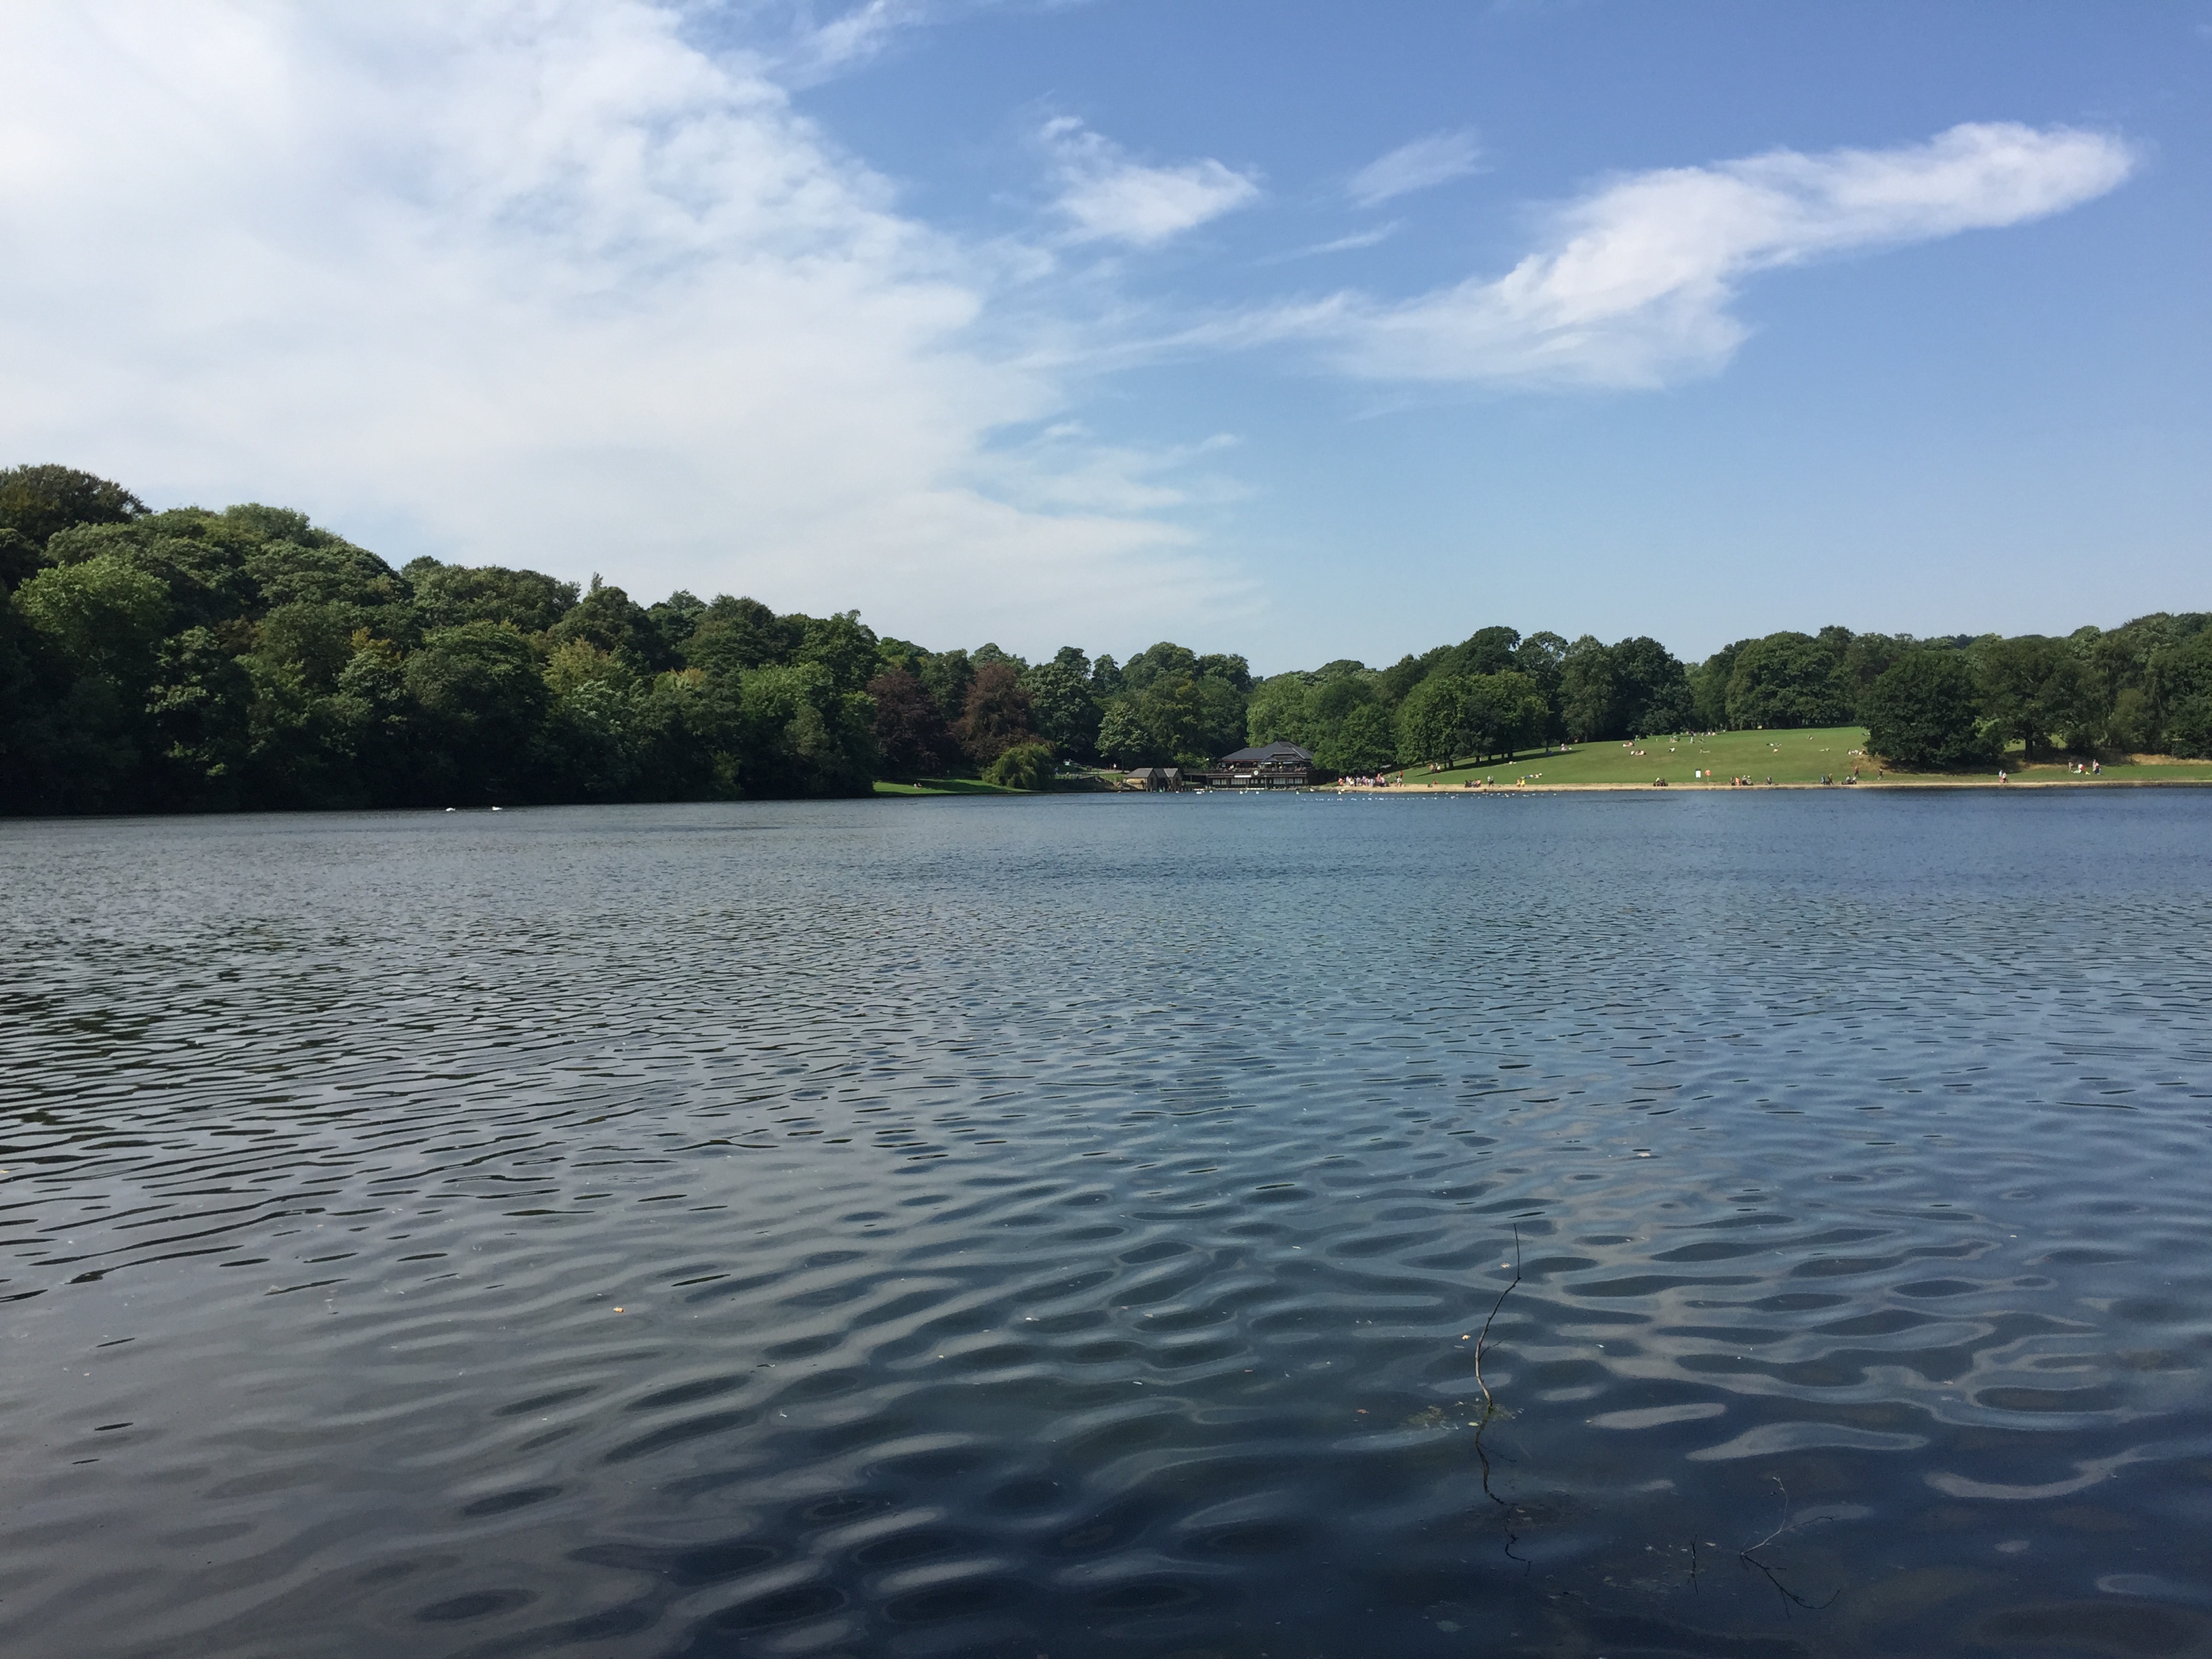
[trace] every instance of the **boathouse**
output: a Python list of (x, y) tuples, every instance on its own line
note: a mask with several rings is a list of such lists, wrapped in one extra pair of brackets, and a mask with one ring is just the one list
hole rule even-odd
[(1196, 775), (1212, 788), (1304, 787), (1317, 780), (1312, 754), (1293, 742), (1279, 741), (1242, 749), (1220, 758), (1205, 772)]

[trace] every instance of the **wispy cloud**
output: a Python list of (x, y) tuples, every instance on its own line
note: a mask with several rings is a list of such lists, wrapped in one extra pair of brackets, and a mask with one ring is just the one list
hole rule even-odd
[(1481, 170), (1481, 149), (1471, 131), (1442, 131), (1415, 140), (1384, 155), (1356, 173), (1347, 185), (1347, 195), (1361, 206), (1373, 206), (1398, 197), (1436, 186)]
[(702, 52), (680, 8), (633, 0), (500, 0), (295, 9), (198, 0), (17, 0), (0, 9), (0, 58), (19, 71), (0, 112), (0, 456), (89, 465), (159, 500), (281, 499), (388, 551), (604, 572), (639, 589), (750, 590), (781, 606), (862, 609), (917, 638), (1022, 640), (1054, 613), (1126, 619), (1225, 591), (1181, 528), (1151, 510), (1174, 495), (1168, 463), (1121, 455), (1070, 442), (1034, 459), (998, 452), (998, 434), (1054, 415), (1067, 399), (1053, 367), (980, 337), (998, 280), (993, 258), (897, 213), (890, 184), (830, 145), (748, 54)]
[(1744, 280), (1758, 272), (1834, 255), (2034, 221), (2113, 190), (2131, 173), (2135, 155), (2123, 140), (2098, 132), (2001, 123), (1960, 125), (1923, 143), (1881, 150), (1845, 149), (1811, 155), (1784, 149), (1707, 167), (1661, 169), (1610, 180), (1553, 213), (1550, 235), (1501, 278), (1475, 279), (1399, 304), (1351, 293), (1247, 319), (1225, 331), (1253, 341), (1301, 337), (1316, 342), (1345, 372), (1372, 380), (1644, 386), (1721, 368), (1747, 335), (1730, 307)]
[(1356, 251), (1376, 246), (1389, 240), (1403, 228), (1404, 221), (1392, 221), (1370, 229), (1264, 257), (1256, 262), (1261, 264), (1273, 264), (1334, 253)]
[(1210, 158), (1176, 166), (1150, 167), (1132, 161), (1120, 147), (1071, 116), (1047, 121), (1039, 136), (1054, 156), (1062, 187), (1055, 206), (1071, 222), (1073, 240), (1117, 240), (1140, 246), (1156, 245), (1255, 200), (1260, 193), (1256, 179)]
[(794, 65), (818, 74), (832, 71), (874, 57), (896, 33), (929, 21), (931, 9), (922, 0), (868, 0), (800, 31)]

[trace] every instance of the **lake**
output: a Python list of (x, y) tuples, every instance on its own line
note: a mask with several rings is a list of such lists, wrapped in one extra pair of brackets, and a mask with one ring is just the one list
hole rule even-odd
[(1180, 1656), (2169, 1654), (2212, 1647), (2212, 794), (1731, 795), (1035, 798), (0, 823), (1, 1200), (0, 1650), (27, 1656)]

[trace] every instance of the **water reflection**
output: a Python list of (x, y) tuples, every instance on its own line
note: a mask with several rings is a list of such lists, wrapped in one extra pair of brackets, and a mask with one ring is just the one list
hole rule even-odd
[(2061, 799), (1191, 799), (901, 803), (3, 826), (12, 876), (0, 981), (9, 1473), (0, 1631), (40, 1654), (1313, 1654), (2186, 1650), (2206, 1641), (2207, 1245), (2206, 806), (2175, 795)]

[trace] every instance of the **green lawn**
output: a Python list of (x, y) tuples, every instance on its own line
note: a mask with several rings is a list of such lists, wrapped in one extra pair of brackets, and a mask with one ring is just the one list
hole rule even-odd
[[(2011, 780), (2022, 782), (2075, 784), (2126, 784), (2169, 782), (2212, 782), (2212, 762), (2176, 760), (2163, 757), (2100, 756), (2104, 770), (2098, 775), (2075, 774), (2067, 760), (2024, 764), (2019, 750), (2013, 750), (2003, 767)], [(1891, 782), (1948, 782), (1994, 781), (1996, 768), (1993, 765), (1954, 774), (1917, 775), (1892, 772), (1885, 781)]]
[(943, 778), (921, 780), (913, 783), (897, 783), (878, 781), (872, 786), (878, 795), (916, 796), (921, 795), (1018, 795), (1025, 792), (990, 784), (976, 779)]
[(1566, 754), (1524, 751), (1510, 762), (1459, 767), (1438, 775), (1406, 768), (1406, 781), (1458, 786), (1469, 778), (1486, 778), (1500, 787), (1524, 779), (1541, 786), (1650, 784), (1663, 775), (1670, 787), (1699, 787), (1692, 773), (1707, 769), (1717, 773), (1713, 787), (1725, 787), (1729, 775), (1747, 775), (1760, 783), (1817, 783), (1823, 774), (1841, 778), (1856, 764), (1870, 777), (1875, 769), (1851, 753), (1864, 744), (1863, 728), (1845, 727), (1804, 731), (1732, 732), (1680, 739), (1661, 737), (1638, 740), (1632, 746), (1617, 740), (1577, 744)]
[[(1567, 753), (1522, 752), (1512, 760), (1431, 774), (1411, 767), (1405, 769), (1406, 783), (1458, 787), (1469, 778), (1486, 778), (1501, 788), (1527, 779), (1533, 787), (1649, 785), (1663, 776), (1670, 787), (1727, 787), (1731, 775), (1747, 775), (1759, 784), (1817, 785), (1824, 773), (1839, 781), (1856, 767), (1863, 784), (1994, 782), (1996, 766), (1936, 775), (1881, 774), (1861, 755), (1866, 731), (1852, 726), (1797, 731), (1734, 732), (1711, 737), (1645, 738), (1631, 746), (1616, 740), (1578, 744)], [(2101, 778), (2074, 775), (2063, 761), (2023, 765), (2016, 750), (2005, 766), (2012, 779), (2021, 782), (2115, 783), (2212, 781), (2212, 762), (2106, 757)], [(889, 795), (1004, 795), (1022, 793), (972, 779), (946, 778), (910, 784), (876, 783), (876, 793)], [(1698, 769), (1713, 772), (1711, 779), (1695, 778)]]
[[(1501, 788), (1526, 778), (1534, 786), (1649, 785), (1663, 776), (1670, 787), (1728, 787), (1731, 775), (1749, 775), (1757, 784), (1817, 784), (1824, 774), (1839, 781), (1856, 768), (1863, 783), (1995, 781), (1995, 764), (1966, 772), (1931, 775), (1882, 774), (1860, 754), (1866, 735), (1864, 728), (1852, 726), (1796, 731), (1732, 732), (1709, 737), (1645, 738), (1631, 746), (1618, 740), (1577, 744), (1567, 754), (1524, 751), (1510, 762), (1459, 767), (1438, 775), (1406, 768), (1406, 782), (1458, 786), (1469, 778), (1487, 778)], [(2015, 750), (2005, 769), (2018, 781), (2081, 783), (2212, 781), (2212, 763), (2106, 757), (2101, 778), (2073, 775), (2064, 761), (2022, 765)], [(1701, 769), (1717, 775), (1708, 780), (1692, 776)]]

